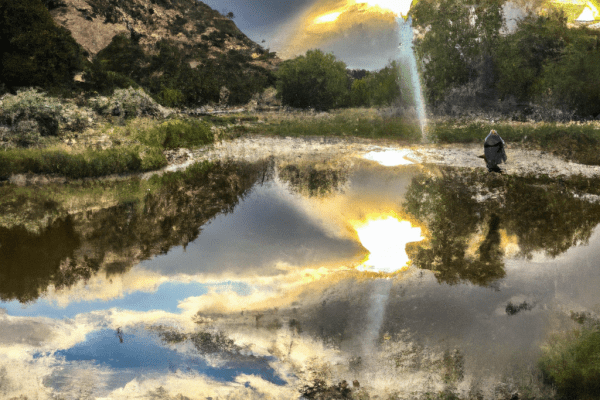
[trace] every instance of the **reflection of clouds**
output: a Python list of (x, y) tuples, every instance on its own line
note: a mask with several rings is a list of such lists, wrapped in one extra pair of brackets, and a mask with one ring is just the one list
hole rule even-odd
[(257, 188), (241, 202), (231, 214), (217, 216), (211, 223), (203, 227), (202, 234), (185, 248), (173, 249), (166, 255), (142, 262), (143, 267), (165, 275), (187, 274), (192, 275), (202, 274), (222, 278), (226, 276), (277, 275), (280, 271), (276, 268), (281, 262), (305, 267), (317, 263), (338, 262), (353, 257), (360, 248), (356, 243), (344, 237), (335, 237), (318, 225), (310, 215), (297, 208), (297, 195), (291, 194), (279, 184), (267, 183)]
[(105, 301), (123, 297), (128, 294), (139, 291), (148, 292), (152, 292), (156, 290), (160, 284), (169, 281), (167, 277), (160, 276), (158, 273), (135, 267), (133, 269), (123, 274), (114, 274), (110, 278), (103, 274), (98, 274), (94, 275), (87, 281), (79, 281), (71, 287), (58, 290), (51, 286), (48, 290), (44, 297), (48, 301), (64, 308), (70, 303), (88, 301), (95, 301), (100, 300)]
[(281, 399), (292, 399), (297, 397), (297, 393), (294, 388), (277, 386), (258, 377), (250, 375), (241, 375), (237, 377), (235, 382), (227, 383), (217, 381), (198, 375), (178, 373), (164, 376), (159, 376), (141, 380), (136, 379), (125, 386), (110, 393), (106, 398), (117, 400), (145, 400), (149, 398), (159, 400), (170, 400), (183, 398), (196, 399), (216, 398), (226, 400)]

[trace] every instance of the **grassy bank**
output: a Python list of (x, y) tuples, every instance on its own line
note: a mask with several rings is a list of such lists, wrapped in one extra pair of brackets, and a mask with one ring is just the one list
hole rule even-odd
[[(133, 120), (123, 127), (111, 127), (100, 131), (97, 136), (104, 136), (102, 143), (73, 145), (55, 144), (47, 148), (13, 148), (0, 152), (0, 179), (7, 179), (13, 174), (47, 174), (58, 175), (73, 179), (100, 177), (113, 174), (122, 174), (155, 170), (164, 167), (167, 163), (163, 150), (182, 147), (191, 148), (213, 143), (215, 139), (209, 125), (201, 121), (174, 119), (159, 124), (153, 121)], [(78, 136), (78, 140), (84, 143), (84, 135)]]
[[(228, 139), (250, 134), (289, 137), (316, 136), (347, 138), (353, 137), (392, 140), (405, 144), (418, 144), (424, 142), (419, 124), (375, 109), (343, 109), (326, 113), (303, 112), (259, 113), (243, 113), (231, 115), (205, 116), (200, 119), (168, 119), (162, 121), (150, 118), (137, 118), (128, 120), (123, 124), (109, 122), (87, 133), (73, 134), (53, 139), (54, 143), (41, 148), (14, 148), (0, 151), (0, 179), (6, 179), (12, 174), (52, 174), (74, 179), (156, 170), (166, 165), (165, 150), (183, 147), (190, 148), (214, 143), (216, 137)], [(496, 129), (508, 144), (540, 149), (575, 162), (592, 165), (600, 165), (600, 153), (595, 150), (600, 144), (600, 124), (514, 123), (503, 122), (495, 123), (448, 121), (429, 122), (427, 136), (430, 142), (443, 144), (464, 143), (481, 144), (490, 129)]]
[[(217, 124), (224, 130), (225, 136), (231, 138), (247, 134), (273, 135), (287, 137), (316, 136), (337, 137), (355, 137), (375, 139), (390, 139), (409, 144), (416, 144), (424, 142), (420, 127), (417, 123), (398, 116), (389, 116), (374, 109), (345, 109), (322, 113), (306, 112), (257, 114), (257, 120), (246, 116), (211, 117), (211, 122)], [(511, 145), (539, 149), (576, 162), (591, 165), (600, 165), (600, 153), (595, 150), (600, 144), (600, 123), (579, 124), (498, 122), (494, 123), (454, 121), (430, 121), (427, 127), (427, 138), (430, 142), (443, 144), (464, 143), (482, 144), (484, 139), (491, 129), (496, 129), (504, 140)]]

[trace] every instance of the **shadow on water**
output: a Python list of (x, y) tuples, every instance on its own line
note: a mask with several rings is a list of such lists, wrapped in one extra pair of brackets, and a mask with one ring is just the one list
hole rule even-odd
[(128, 202), (95, 211), (88, 211), (62, 217), (38, 233), (34, 233), (21, 226), (0, 229), (0, 299), (5, 301), (16, 300), (24, 303), (35, 300), (51, 285), (57, 288), (69, 287), (81, 280), (86, 280), (99, 271), (105, 271), (107, 276), (124, 273), (141, 261), (167, 252), (175, 246), (185, 246), (199, 236), (203, 225), (219, 214), (232, 212), (234, 208), (256, 183), (272, 177), (271, 161), (252, 164), (198, 164), (183, 172), (172, 173), (152, 178), (158, 181), (159, 189), (149, 193), (139, 202)]
[[(581, 200), (566, 191), (560, 181), (540, 183), (533, 178), (482, 174), (475, 171), (442, 168), (436, 176), (423, 175), (414, 178), (408, 190), (404, 205), (407, 211), (424, 224), (428, 240), (406, 246), (414, 266), (433, 271), (440, 283), (456, 284), (465, 281), (482, 286), (489, 286), (505, 276), (503, 259), (506, 254), (506, 243), (502, 244), (502, 236), (513, 239), (518, 248), (517, 257), (531, 259), (535, 253), (542, 253), (549, 257), (559, 256), (573, 246), (587, 243), (594, 229), (600, 222), (600, 205)], [(474, 252), (472, 248), (474, 240), (478, 243)]]

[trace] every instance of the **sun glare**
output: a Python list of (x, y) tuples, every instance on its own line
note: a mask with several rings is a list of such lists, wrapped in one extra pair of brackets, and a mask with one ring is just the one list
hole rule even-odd
[(368, 257), (359, 268), (368, 271), (392, 273), (402, 269), (407, 266), (409, 259), (405, 249), (407, 243), (419, 241), (423, 239), (421, 235), (421, 229), (417, 227), (412, 227), (411, 223), (407, 221), (401, 221), (393, 216), (383, 216), (376, 218), (370, 218), (365, 221), (358, 221), (353, 224), (361, 243), (370, 253)]
[(317, 17), (314, 21), (314, 23), (318, 24), (335, 22), (341, 14), (341, 12), (335, 12), (331, 13), (325, 14), (324, 15)]
[(412, 4), (413, 0), (356, 0), (356, 4), (366, 4), (370, 7), (377, 7), (383, 10), (392, 12), (398, 16), (406, 16), (408, 13)]

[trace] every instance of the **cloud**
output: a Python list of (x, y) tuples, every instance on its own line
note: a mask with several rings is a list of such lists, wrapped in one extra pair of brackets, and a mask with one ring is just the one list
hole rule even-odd
[(343, 60), (352, 68), (378, 69), (384, 66), (390, 58), (395, 58), (398, 45), (398, 27), (394, 13), (366, 4), (358, 4), (352, 1), (323, 0), (315, 3), (312, 7), (297, 17), (293, 23), (285, 26), (279, 36), (287, 38), (277, 45), (280, 56), (284, 58), (290, 58), (304, 53), (310, 49), (319, 48), (327, 52), (332, 52), (339, 58)]

